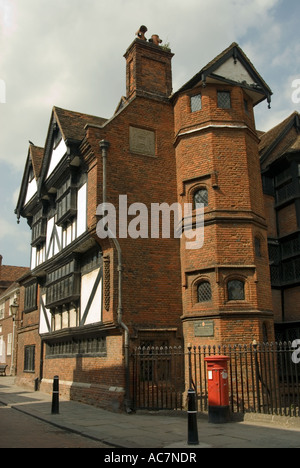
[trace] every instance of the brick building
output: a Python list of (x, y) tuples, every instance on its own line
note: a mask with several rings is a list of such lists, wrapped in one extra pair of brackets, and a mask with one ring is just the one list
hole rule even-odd
[(24, 301), (24, 289), (20, 286), (19, 279), (29, 272), (29, 268), (13, 266), (2, 265), (2, 256), (0, 256), (0, 364), (7, 364), (7, 373), (15, 374), (17, 361), (17, 332), (20, 322), (20, 316), (19, 314), (23, 307)]
[(300, 240), (299, 236), (300, 222), (300, 186), (299, 182), (300, 172), (300, 120), (299, 112), (295, 112), (271, 130), (261, 135), (261, 141), (259, 146), (261, 162), (263, 187), (268, 227), (268, 239), (274, 316), (276, 337), (278, 341), (292, 341), (299, 338), (300, 328), (300, 312), (299, 308), (300, 288)]
[(15, 282), (23, 275), (28, 271), (28, 268), (24, 267), (5, 265), (2, 264), (3, 258), (1, 254), (0, 256), (0, 295), (3, 293)]
[[(20, 331), (19, 360), (34, 363), (31, 369), (18, 366), (18, 379), (29, 382), (38, 377), (43, 390), (51, 391), (53, 375), (60, 375), (62, 392), (75, 399), (115, 409), (130, 405), (130, 350), (137, 346), (168, 346), (192, 344), (248, 343), (253, 340), (274, 339), (273, 309), (268, 254), (268, 230), (261, 179), (259, 152), (260, 139), (255, 128), (253, 108), (264, 100), (270, 101), (272, 92), (238, 45), (234, 43), (199, 72), (179, 90), (172, 94), (172, 52), (155, 41), (147, 42), (141, 34), (126, 51), (126, 96), (121, 99), (112, 118), (106, 119), (53, 107), (44, 149), (30, 144), (16, 214), (29, 220), (32, 230), (31, 275), (24, 280), (25, 300), (23, 327)], [(150, 235), (152, 218), (142, 218), (143, 207), (149, 213), (163, 205), (170, 207), (175, 203), (181, 206), (189, 202), (193, 208), (189, 216), (185, 215), (184, 232), (180, 239), (176, 236)], [(97, 208), (104, 202), (116, 208), (116, 238), (100, 238), (98, 228), (102, 213)], [(195, 225), (198, 203), (204, 203), (204, 246), (199, 250), (188, 249), (186, 243)], [(127, 235), (120, 221), (125, 215), (128, 231), (139, 235)]]

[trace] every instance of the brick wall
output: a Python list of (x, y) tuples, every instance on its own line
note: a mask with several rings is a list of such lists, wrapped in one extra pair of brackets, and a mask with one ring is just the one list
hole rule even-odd
[[(34, 389), (34, 380), (40, 377), (41, 340), (39, 333), (39, 311), (38, 309), (28, 313), (24, 313), (24, 302), (25, 288), (21, 286), (20, 303), (20, 316), (22, 321), (19, 325), (17, 335), (18, 346), (17, 351), (17, 372), (16, 383), (23, 385), (31, 389)], [(25, 346), (35, 346), (35, 370), (29, 372), (24, 369), (25, 359)], [(40, 298), (40, 289), (38, 287), (37, 304), (39, 304)]]
[[(235, 342), (258, 339), (263, 335), (263, 323), (272, 324), (272, 302), (268, 262), (267, 231), (264, 208), (258, 150), (258, 140), (256, 136), (252, 109), (248, 116), (245, 112), (243, 91), (238, 87), (221, 87), (231, 91), (231, 109), (218, 109), (217, 104), (217, 86), (209, 84), (204, 88), (197, 88), (179, 95), (175, 103), (176, 161), (177, 165), (178, 195), (182, 202), (191, 202), (194, 191), (198, 188), (207, 188), (209, 201), (205, 211), (204, 247), (200, 250), (186, 250), (184, 240), (181, 245), (182, 276), (185, 287), (183, 294), (183, 322), (185, 342), (196, 344)], [(228, 301), (227, 284), (230, 279), (238, 279), (245, 282), (245, 301)], [(203, 280), (211, 282), (212, 301), (197, 303), (197, 285)], [(206, 320), (214, 320), (214, 337), (196, 337), (194, 326)], [(200, 92), (202, 96), (202, 109), (191, 113), (190, 96)], [(260, 240), (261, 254), (258, 259), (255, 250), (255, 238)]]

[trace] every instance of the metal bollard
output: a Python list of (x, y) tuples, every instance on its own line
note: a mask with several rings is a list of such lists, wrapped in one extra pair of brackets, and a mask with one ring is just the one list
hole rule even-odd
[(188, 445), (198, 445), (199, 443), (198, 432), (197, 419), (196, 398), (196, 394), (195, 390), (189, 388), (188, 393)]
[(37, 392), (39, 388), (39, 378), (36, 378), (34, 381), (34, 391)]
[(53, 386), (52, 405), (52, 409), (51, 414), (55, 415), (59, 414), (59, 377), (57, 376), (55, 376), (53, 380)]

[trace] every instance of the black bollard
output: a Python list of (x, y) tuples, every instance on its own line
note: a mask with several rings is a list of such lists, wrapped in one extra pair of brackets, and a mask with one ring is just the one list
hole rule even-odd
[(195, 390), (189, 388), (188, 393), (188, 445), (198, 445), (199, 443), (198, 432), (197, 419), (196, 398), (196, 394)]
[(59, 377), (57, 376), (55, 376), (53, 380), (53, 388), (52, 405), (52, 409), (51, 414), (55, 415), (59, 414)]

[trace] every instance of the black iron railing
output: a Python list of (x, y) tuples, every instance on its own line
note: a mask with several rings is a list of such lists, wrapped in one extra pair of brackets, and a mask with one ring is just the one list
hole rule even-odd
[(229, 357), (228, 370), (230, 401), (231, 411), (235, 413), (244, 413), (248, 412), (300, 417), (300, 365), (294, 359), (295, 349), (289, 341), (283, 343), (273, 343), (242, 345), (204, 346), (190, 347), (185, 351), (181, 348), (160, 347), (136, 348), (132, 356), (132, 396), (135, 408), (152, 410), (171, 409), (184, 409), (186, 402), (186, 395), (189, 388), (194, 388), (197, 394), (198, 410), (202, 412), (208, 411), (208, 395), (207, 372), (205, 358), (214, 355), (225, 355)]

